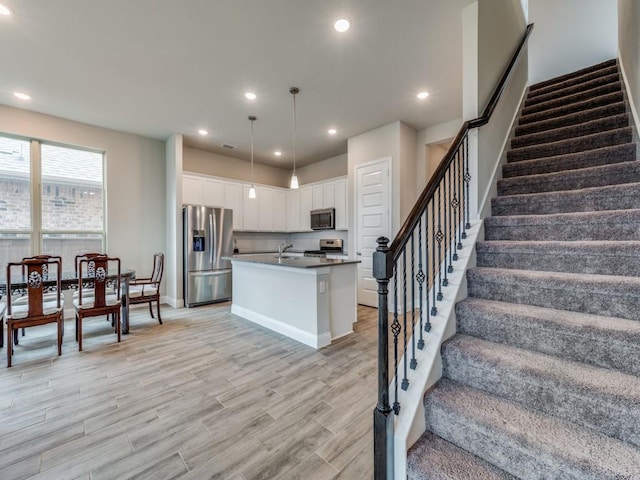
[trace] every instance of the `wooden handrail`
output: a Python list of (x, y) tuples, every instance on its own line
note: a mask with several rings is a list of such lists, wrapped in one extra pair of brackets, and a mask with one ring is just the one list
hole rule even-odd
[(389, 248), (394, 262), (398, 259), (403, 249), (409, 240), (420, 218), (427, 207), (429, 202), (434, 195), (462, 143), (471, 129), (480, 127), (488, 123), (499, 101), (511, 78), (518, 62), (527, 43), (534, 26), (534, 23), (528, 25), (520, 42), (503, 73), (498, 84), (488, 102), (481, 116), (469, 121), (464, 122), (455, 138), (403, 224)]

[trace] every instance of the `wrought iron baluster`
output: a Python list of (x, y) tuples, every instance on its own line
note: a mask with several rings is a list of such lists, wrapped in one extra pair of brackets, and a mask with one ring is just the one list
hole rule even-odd
[(437, 190), (438, 194), (438, 228), (435, 236), (438, 246), (437, 264), (438, 268), (438, 293), (436, 298), (439, 301), (443, 300), (443, 296), (442, 289), (443, 284), (442, 279), (443, 277), (441, 268), (443, 264), (442, 259), (443, 259), (442, 252), (442, 242), (444, 239), (444, 235), (442, 231), (441, 221), (442, 203), (442, 189), (440, 185)]
[(394, 345), (394, 396), (393, 410), (396, 415), (398, 415), (400, 410), (400, 405), (398, 399), (398, 337), (401, 331), (401, 326), (398, 320), (398, 303), (397, 299), (398, 281), (397, 263), (395, 263), (393, 267), (394, 271), (394, 307), (393, 320), (391, 328), (394, 337), (393, 341)]
[(402, 271), (403, 277), (403, 345), (403, 371), (404, 375), (401, 386), (402, 390), (407, 390), (409, 385), (408, 376), (408, 355), (407, 344), (408, 346), (407, 335), (408, 331), (407, 324), (408, 315), (407, 314), (407, 266), (406, 259), (407, 251), (405, 246), (402, 252), (402, 257), (403, 267)]
[(448, 250), (449, 260), (448, 273), (453, 273), (453, 265), (456, 242), (455, 241), (455, 230), (453, 226), (455, 222), (453, 204), (453, 195), (454, 187), (452, 181), (452, 169), (450, 165), (445, 176), (448, 180), (449, 189), (448, 194), (449, 198), (447, 203), (447, 207), (449, 211), (449, 217), (450, 221), (448, 227)]
[(425, 248), (425, 275), (426, 287), (425, 291), (426, 307), (425, 313), (426, 311), (424, 330), (425, 332), (429, 332), (431, 329), (430, 314), (430, 301), (429, 292), (430, 284), (427, 275), (429, 271), (429, 243), (430, 239), (429, 234), (429, 227), (428, 214), (429, 210), (427, 205), (424, 215), (425, 224), (424, 228)]
[(457, 201), (457, 224), (456, 222), (457, 230), (457, 251), (462, 249), (462, 212), (461, 203), (461, 199), (463, 195), (463, 191), (462, 178), (460, 173), (462, 170), (462, 155), (460, 147), (456, 153), (456, 158), (454, 163), (454, 167), (456, 175), (456, 188), (460, 195)]
[(443, 231), (443, 242), (444, 258), (441, 257), (442, 267), (441, 273), (443, 277), (442, 282), (442, 286), (448, 286), (448, 279), (447, 275), (448, 271), (448, 262), (449, 258), (448, 247), (449, 240), (447, 226), (448, 228), (448, 209), (447, 207), (449, 203), (447, 192), (447, 177), (446, 170), (442, 180), (443, 194), (443, 216), (444, 220)]
[(417, 361), (415, 352), (416, 348), (415, 321), (416, 300), (415, 295), (415, 256), (414, 233), (412, 233), (410, 238), (411, 252), (411, 300), (410, 304), (411, 310), (412, 338), (411, 346), (412, 350), (412, 356), (410, 364), (410, 368), (415, 370), (417, 366)]
[[(422, 215), (418, 222), (417, 230), (418, 232), (418, 272), (416, 276), (416, 279), (418, 283), (419, 293), (419, 328), (420, 332), (417, 346), (419, 350), (423, 350), (425, 343), (423, 337), (424, 320), (423, 313), (423, 284), (425, 279), (425, 275), (423, 269), (423, 265), (422, 256), (423, 252), (422, 245)], [(426, 301), (428, 302), (428, 293), (426, 296)], [(427, 304), (427, 313), (428, 311), (428, 303)], [(428, 316), (427, 321), (428, 323)]]
[[(464, 147), (465, 155), (464, 153), (465, 167), (465, 172), (464, 176), (466, 193), (465, 194), (465, 207), (466, 212), (465, 225), (465, 229), (471, 229), (470, 221), (470, 217), (469, 186), (471, 178), (469, 171), (468, 145), (468, 133), (464, 140)], [(466, 234), (462, 238), (466, 238)]]
[(453, 171), (452, 175), (453, 195), (451, 206), (453, 210), (454, 225), (453, 226), (453, 243), (452, 247), (453, 253), (453, 261), (457, 261), (459, 258), (457, 250), (458, 250), (459, 220), (459, 213), (458, 209), (459, 203), (457, 191), (458, 192), (457, 162), (459, 154), (459, 149), (455, 155), (452, 164)]
[(437, 315), (436, 298), (436, 285), (435, 283), (437, 278), (436, 271), (436, 249), (435, 245), (436, 241), (435, 214), (435, 201), (433, 197), (430, 202), (431, 202), (432, 212), (432, 238), (432, 249), (431, 247), (432, 255), (432, 270), (431, 287), (433, 300), (432, 304), (431, 313), (432, 317)]

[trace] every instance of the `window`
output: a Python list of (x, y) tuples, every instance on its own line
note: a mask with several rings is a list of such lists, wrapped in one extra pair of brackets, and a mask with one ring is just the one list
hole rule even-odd
[(74, 258), (79, 252), (104, 252), (104, 153), (64, 146), (0, 136), (0, 209), (2, 216), (0, 223), (0, 266), (28, 255), (40, 253), (62, 255), (64, 271), (73, 271)]

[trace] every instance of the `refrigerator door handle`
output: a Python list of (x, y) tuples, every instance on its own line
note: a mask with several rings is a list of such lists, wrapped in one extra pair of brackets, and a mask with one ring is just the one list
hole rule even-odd
[(232, 269), (222, 269), (224, 270), (219, 270), (200, 272), (188, 272), (189, 276), (193, 277), (206, 276), (212, 276), (225, 275), (231, 273)]
[(209, 234), (210, 242), (209, 259), (209, 263), (212, 267), (214, 264), (214, 254), (216, 246), (215, 229), (213, 210), (209, 210)]

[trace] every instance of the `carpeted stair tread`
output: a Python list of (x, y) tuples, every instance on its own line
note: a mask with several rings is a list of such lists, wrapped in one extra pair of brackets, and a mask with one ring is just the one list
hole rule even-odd
[(627, 112), (627, 107), (625, 102), (621, 101), (616, 103), (601, 106), (580, 112), (576, 112), (561, 116), (517, 126), (515, 128), (515, 137), (553, 130), (554, 129), (582, 123), (588, 120), (593, 120), (621, 114)]
[(593, 73), (600, 74), (612, 67), (617, 68), (617, 59), (611, 59), (592, 65), (576, 71), (565, 74), (543, 81), (537, 83), (530, 86), (530, 91), (533, 92), (539, 91), (546, 88), (560, 86), (566, 82), (575, 79), (580, 79)]
[(467, 270), (467, 283), (469, 296), (493, 300), (581, 312), (598, 315), (618, 317), (633, 320), (640, 320), (640, 277), (601, 275), (593, 275), (558, 272), (477, 267)]
[(512, 162), (535, 159), (582, 152), (598, 148), (633, 142), (633, 131), (632, 127), (622, 127), (610, 130), (546, 143), (527, 146), (517, 148), (513, 148), (507, 152), (507, 161)]
[(586, 99), (577, 102), (573, 102), (565, 105), (560, 105), (548, 110), (532, 112), (527, 114), (522, 113), (518, 119), (518, 126), (522, 126), (534, 123), (548, 120), (569, 115), (569, 114), (580, 113), (592, 110), (595, 108), (618, 103), (625, 101), (624, 94), (622, 90)]
[(626, 143), (624, 144), (610, 146), (572, 154), (549, 157), (540, 159), (526, 160), (504, 164), (502, 168), (504, 178), (509, 178), (528, 175), (551, 173), (610, 164), (631, 161), (635, 161), (638, 149), (637, 143)]
[(425, 396), (426, 418), (427, 429), (433, 433), (521, 479), (560, 479), (601, 480), (605, 479), (630, 480), (640, 478), (640, 449), (632, 445), (566, 421), (528, 409), (518, 404), (444, 378)]
[[(604, 95), (622, 91), (623, 85), (621, 81), (608, 83), (608, 84), (597, 86), (591, 89), (560, 98), (553, 99), (533, 105), (525, 106), (522, 110), (522, 115), (525, 116), (535, 113), (544, 112), (549, 112), (562, 107), (596, 98)], [(602, 105), (602, 103), (597, 104)]]
[(540, 145), (581, 136), (599, 133), (629, 126), (629, 114), (625, 113), (621, 113), (601, 118), (591, 119), (585, 116), (583, 122), (577, 124), (565, 126), (549, 130), (516, 136), (511, 141), (511, 148), (517, 148), (535, 145)]
[(640, 241), (480, 241), (476, 245), (477, 266), (481, 267), (573, 273), (578, 273), (602, 275), (637, 276), (640, 271)]
[(469, 297), (456, 305), (457, 332), (463, 334), (534, 351), (596, 366), (628, 373), (640, 377), (640, 364), (637, 360), (640, 356), (640, 322), (626, 319), (526, 305)]
[(458, 334), (442, 345), (443, 376), (460, 383), (521, 404), (527, 408), (555, 416), (638, 446), (640, 445), (640, 377), (598, 367), (516, 347), (497, 343), (465, 335)]
[(599, 187), (617, 184), (634, 183), (640, 182), (640, 161), (631, 161), (565, 171), (507, 178), (498, 180), (497, 188), (499, 196), (574, 190), (595, 187)]
[(476, 456), (469, 453), (439, 437), (427, 432), (410, 449), (407, 456), (407, 480), (517, 480), (513, 476), (493, 466)]
[(502, 196), (492, 199), (492, 216), (515, 215), (547, 214), (577, 212), (634, 209), (640, 209), (640, 183), (626, 183), (624, 184), (585, 188), (577, 190), (573, 190)]
[(590, 241), (623, 239), (628, 240), (640, 240), (640, 209), (629, 209), (592, 212), (577, 212), (541, 215), (519, 215), (487, 217), (484, 221), (485, 240), (579, 240)]
[(554, 83), (543, 86), (537, 86), (538, 84), (531, 86), (528, 93), (528, 97), (532, 97), (545, 94), (556, 89), (563, 89), (573, 85), (583, 84), (597, 78), (610, 75), (615, 73), (619, 73), (619, 69), (617, 63), (580, 75), (572, 75), (568, 78), (558, 81), (550, 80)]
[(550, 89), (545, 93), (535, 91), (525, 99), (524, 108), (560, 98), (565, 98), (571, 95), (583, 92), (598, 87), (616, 82), (620, 82), (620, 74), (616, 71), (606, 75), (598, 75), (588, 80), (584, 79), (583, 81), (575, 83), (571, 85), (557, 85), (556, 88)]

